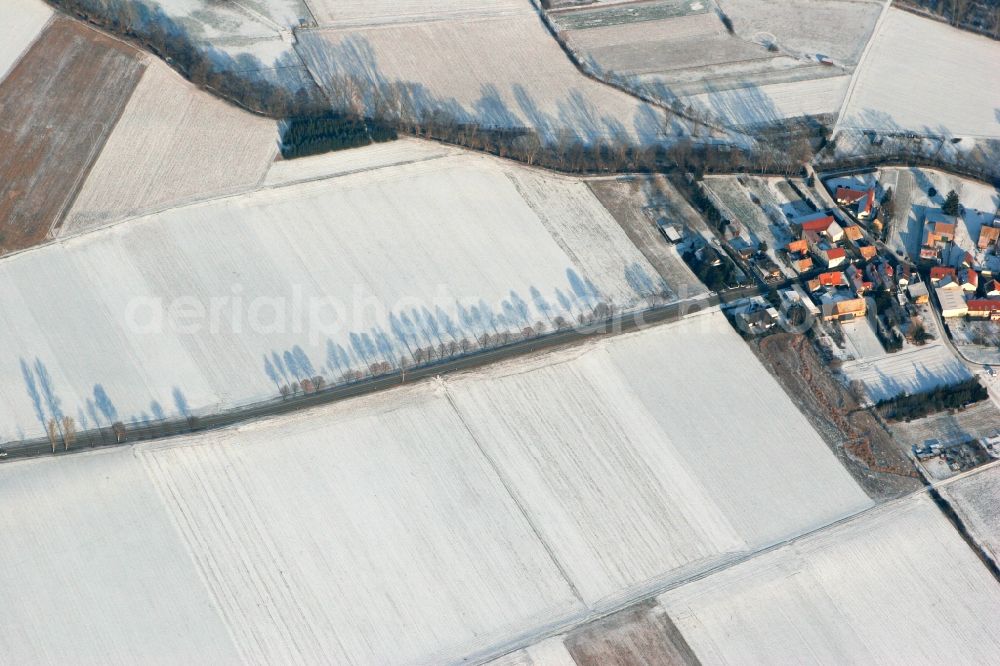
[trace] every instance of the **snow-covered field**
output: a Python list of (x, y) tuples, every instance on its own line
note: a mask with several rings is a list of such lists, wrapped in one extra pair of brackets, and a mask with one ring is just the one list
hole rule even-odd
[(320, 25), (364, 25), (432, 20), (459, 20), (477, 17), (531, 13), (533, 9), (529, 0), (479, 0), (471, 3), (467, 0), (306, 0), (316, 19)]
[(846, 352), (855, 359), (872, 359), (884, 357), (886, 353), (869, 319), (865, 318), (844, 322), (841, 325), (847, 347)]
[[(522, 361), (483, 371), (472, 382), (459, 379), (449, 383), (449, 395), (477, 441), (531, 515), (533, 523), (587, 603), (597, 607), (620, 599), (626, 591), (649, 588), (738, 552), (745, 552), (829, 522), (870, 502), (837, 463), (821, 439), (717, 311), (614, 340), (599, 350)], [(739, 408), (720, 413), (719, 400)]]
[(858, 1), (854, 0), (783, 0), (779, 3), (768, 0), (719, 0), (719, 6), (732, 21), (737, 35), (751, 41), (774, 43), (785, 52), (800, 56), (824, 55), (839, 65), (853, 66), (858, 62), (882, 8), (882, 2), (875, 0)]
[(913, 445), (923, 446), (934, 439), (941, 444), (955, 444), (983, 437), (989, 437), (1000, 433), (1000, 410), (992, 401), (987, 399), (956, 412), (944, 411), (922, 418), (907, 422), (893, 422), (890, 427), (894, 437), (908, 452)]
[(995, 630), (995, 620), (1000, 612), (1000, 587), (929, 497), (921, 495), (898, 501), (857, 518), (662, 595), (660, 600), (702, 664), (848, 663), (990, 663), (1000, 651), (1000, 636)]
[[(758, 125), (806, 115), (832, 114), (839, 109), (850, 82), (850, 74), (874, 27), (882, 5), (876, 2), (762, 2), (758, 0), (733, 0), (719, 5), (733, 19), (735, 34), (729, 34), (716, 12), (706, 3), (697, 3), (701, 12), (655, 20), (618, 23), (563, 32), (569, 44), (587, 66), (667, 102), (677, 100), (736, 126)], [(563, 23), (577, 12), (553, 14)], [(819, 58), (829, 58), (835, 65), (823, 66)]]
[(892, 9), (873, 38), (872, 47), (863, 62), (841, 123), (844, 128), (872, 129), (884, 132), (909, 132), (932, 135), (1000, 138), (1000, 87), (996, 83), (995, 72), (1000, 71), (1000, 44), (993, 40), (897, 9)]
[[(329, 383), (383, 363), (382, 371), (425, 359), (498, 343), (501, 334), (534, 335), (592, 312), (601, 301), (625, 310), (672, 297), (650, 265), (592, 193), (575, 179), (538, 175), (489, 157), (464, 154), (201, 202), (69, 238), (0, 262), (0, 349), (0, 437), (8, 439), (41, 434), (43, 421), (58, 413), (76, 417), (79, 426), (137, 421), (252, 402), (277, 396), (280, 386), (322, 374)], [(98, 386), (109, 395), (115, 418), (87, 408)]]
[[(165, 658), (184, 664), (237, 664), (239, 655), (229, 638), (219, 606), (210, 598), (167, 509), (132, 449), (120, 449), (78, 454), (64, 458), (20, 462), (0, 466), (0, 558), (0, 603), (3, 607), (5, 629), (0, 634), (0, 652), (5, 662), (27, 664), (99, 663), (104, 664), (162, 663)], [(51, 623), (60, 616), (65, 619), (55, 632)]]
[(0, 7), (0, 80), (1, 82), (9, 71), (46, 25), (53, 12), (42, 0), (6, 0)]
[(687, 102), (695, 107), (712, 113), (728, 123), (738, 126), (751, 126), (776, 122), (788, 118), (834, 113), (842, 102), (850, 81), (850, 76), (844, 75), (724, 90), (696, 95), (686, 98)]
[(841, 367), (848, 380), (864, 382), (869, 400), (876, 402), (906, 393), (913, 394), (928, 391), (940, 386), (956, 383), (973, 377), (968, 369), (944, 344), (931, 343), (921, 347), (915, 347), (892, 354), (846, 362)]
[[(104, 662), (136, 662), (167, 654), (192, 661), (233, 662), (437, 663), (489, 657), (594, 616), (612, 604), (867, 508), (872, 504), (717, 310), (670, 324), (290, 415), (220, 431), (118, 449), (0, 465), (0, 524), (10, 536), (1, 541), (0, 602), (11, 614), (0, 642), (19, 661), (45, 664), (71, 653)], [(43, 618), (64, 617), (71, 607), (80, 618), (55, 634)]]
[[(995, 463), (964, 475), (939, 487), (940, 492), (956, 512), (975, 542), (996, 562), (1000, 563), (1000, 465)], [(997, 426), (1000, 430), (1000, 421)]]
[(582, 76), (545, 29), (537, 15), (530, 13), (488, 18), (423, 22), (346, 30), (321, 29), (300, 32), (296, 48), (321, 85), (337, 87), (340, 76), (354, 75), (383, 93), (401, 85), (403, 101), (416, 111), (438, 109), (465, 122), (475, 121), (491, 128), (534, 128), (550, 139), (564, 132), (587, 140), (621, 136), (643, 144), (662, 140), (664, 117), (661, 111), (626, 94)]
[(60, 230), (63, 235), (77, 233), (115, 220), (188, 202), (251, 189), (263, 178), (277, 151), (278, 131), (275, 122), (246, 113), (191, 85), (160, 61), (152, 59), (123, 113), (86, 180)]

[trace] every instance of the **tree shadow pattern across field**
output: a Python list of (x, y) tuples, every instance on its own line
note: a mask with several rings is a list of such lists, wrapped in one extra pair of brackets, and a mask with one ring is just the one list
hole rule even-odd
[[(345, 331), (317, 346), (307, 330), (300, 343), (287, 348), (268, 348), (261, 356), (261, 369), (275, 392), (263, 400), (281, 399), (453, 359), (577, 326), (604, 321), (616, 313), (637, 311), (676, 300), (676, 295), (659, 275), (651, 275), (644, 265), (636, 263), (623, 267), (623, 279), (633, 294), (625, 303), (615, 303), (592, 282), (572, 268), (565, 269), (566, 285), (552, 289), (549, 297), (532, 285), (525, 294), (513, 290), (493, 304), (481, 299), (444, 305), (419, 305), (390, 312), (385, 324)], [(96, 430), (103, 442), (124, 441), (126, 428), (178, 421), (191, 423), (206, 414), (207, 405), (190, 405), (184, 392), (178, 385), (161, 387), (171, 398), (168, 406), (149, 395), (143, 408), (141, 396), (124, 396), (130, 408), (125, 414), (104, 384), (71, 387), (69, 394), (77, 404), (67, 405), (44, 359), (24, 354), (19, 360), (21, 378), (36, 422), (54, 444), (70, 448), (76, 433)], [(17, 439), (25, 441), (27, 424), (17, 424)]]

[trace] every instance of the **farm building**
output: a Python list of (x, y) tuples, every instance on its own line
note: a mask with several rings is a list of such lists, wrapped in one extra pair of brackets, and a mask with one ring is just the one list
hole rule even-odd
[(1000, 320), (1000, 300), (988, 299), (975, 299), (967, 302), (967, 312), (970, 317), (980, 319)]
[(957, 287), (956, 283), (949, 283), (949, 285), (944, 287), (940, 287), (935, 290), (941, 309), (941, 313), (943, 317), (948, 318), (962, 317), (969, 313), (969, 309), (966, 302), (963, 291)]
[(983, 288), (984, 293), (988, 297), (993, 297), (1000, 296), (1000, 281), (993, 279), (986, 283)]

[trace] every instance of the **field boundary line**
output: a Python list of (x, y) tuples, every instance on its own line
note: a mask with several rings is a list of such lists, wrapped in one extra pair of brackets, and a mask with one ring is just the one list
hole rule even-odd
[(883, 26), (890, 12), (893, 0), (885, 0), (885, 4), (868, 41), (855, 67), (850, 83), (831, 133), (831, 138), (835, 138), (840, 130), (847, 110), (854, 93), (858, 80), (862, 73), (871, 50), (879, 36)]
[(468, 424), (462, 411), (455, 402), (449, 387), (444, 383), (444, 393), (449, 405), (476, 446), (480, 454), (489, 466), (491, 470), (515, 505), (535, 537), (543, 548), (564, 581), (585, 612), (592, 610), (582, 596), (577, 586), (563, 564), (559, 559), (551, 545), (541, 532), (524, 505), (523, 501), (492, 456), (488, 453), (479, 439)]

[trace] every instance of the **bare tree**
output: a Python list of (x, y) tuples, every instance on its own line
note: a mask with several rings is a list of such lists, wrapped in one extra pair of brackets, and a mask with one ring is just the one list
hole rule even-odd
[(76, 441), (76, 437), (75, 422), (73, 418), (69, 416), (64, 416), (62, 420), (62, 434), (64, 446), (64, 451), (68, 450)]

